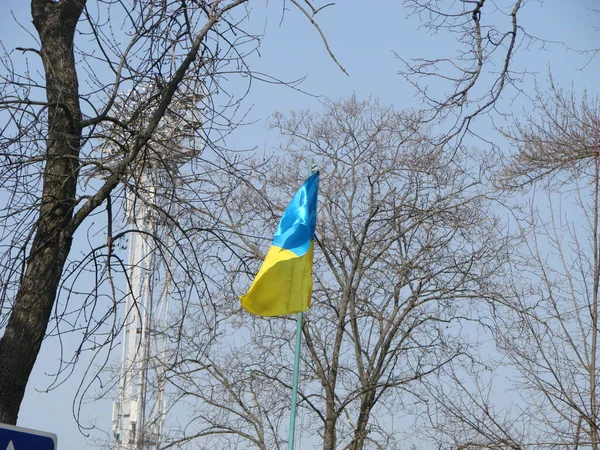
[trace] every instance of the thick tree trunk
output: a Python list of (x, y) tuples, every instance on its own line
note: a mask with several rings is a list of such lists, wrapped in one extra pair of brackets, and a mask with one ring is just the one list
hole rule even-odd
[(75, 29), (86, 0), (31, 0), (33, 21), (41, 40), (41, 53), (45, 71), (48, 106), (48, 132), (46, 144), (46, 163), (43, 174), (42, 201), (36, 226), (36, 232), (27, 261), (27, 265), (3, 336), (0, 340), (0, 422), (15, 424), (28, 380), (41, 346), (53, 307), (62, 272), (72, 243), (72, 237), (67, 231), (67, 225), (72, 218), (75, 201), (78, 170), (78, 160), (81, 137), (81, 114), (78, 95), (78, 86), (73, 49)]
[(323, 436), (323, 450), (336, 450), (336, 426), (337, 418), (335, 410), (335, 400), (333, 395), (326, 395), (326, 417)]
[(354, 440), (349, 448), (352, 450), (362, 450), (364, 447), (366, 439), (368, 433), (367, 428), (372, 408), (373, 408), (375, 396), (375, 390), (371, 389), (363, 393), (361, 403), (359, 415), (354, 433)]

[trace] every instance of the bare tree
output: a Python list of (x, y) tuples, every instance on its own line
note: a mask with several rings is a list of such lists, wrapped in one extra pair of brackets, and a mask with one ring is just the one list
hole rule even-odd
[[(202, 277), (189, 268), (200, 267), (198, 243), (222, 239), (216, 229), (214, 211), (210, 211), (210, 192), (218, 187), (203, 182), (210, 173), (243, 171), (243, 162), (236, 166), (223, 145), (223, 138), (235, 128), (235, 112), (241, 99), (227, 88), (225, 73), (253, 77), (244, 60), (255, 50), (259, 38), (246, 29), (250, 13), (247, 0), (216, 1), (176, 0), (171, 1), (97, 2), (90, 4), (83, 0), (31, 0), (32, 17), (39, 39), (33, 47), (12, 49), (3, 55), (0, 79), (2, 130), (2, 257), (0, 367), (0, 422), (15, 423), (26, 386), (45, 334), (77, 333), (80, 339), (71, 356), (60, 358), (57, 383), (67, 374), (83, 352), (111, 348), (124, 320), (130, 320), (139, 304), (135, 301), (124, 318), (116, 314), (127, 293), (118, 283), (130, 283), (119, 246), (130, 233), (144, 233), (157, 258), (176, 262), (166, 272), (180, 277), (182, 310), (190, 296), (202, 296)], [(124, 212), (126, 201), (130, 211), (143, 207), (169, 228), (168, 237), (143, 231), (141, 226), (128, 227)], [(309, 2), (297, 3), (320, 33), (313, 16), (318, 9)], [(90, 249), (81, 256), (72, 252), (74, 242), (84, 244), (87, 239)]]
[[(503, 97), (513, 98), (520, 94), (528, 76), (532, 79), (536, 74), (528, 67), (521, 67), (516, 60), (517, 54), (552, 46), (568, 49), (577, 54), (584, 55), (583, 67), (598, 54), (598, 48), (582, 49), (572, 49), (567, 42), (561, 42), (560, 38), (549, 38), (533, 35), (525, 17), (525, 10), (530, 9), (532, 17), (536, 17), (534, 8), (549, 8), (539, 2), (531, 2), (524, 0), (489, 1), (483, 0), (463, 0), (455, 2), (447, 2), (432, 0), (404, 0), (405, 7), (422, 21), (422, 29), (430, 34), (444, 36), (450, 47), (441, 55), (424, 56), (409, 60), (400, 51), (398, 55), (406, 67), (399, 72), (418, 90), (426, 109), (428, 120), (441, 121), (445, 131), (437, 139), (443, 142), (449, 142), (455, 138), (459, 144), (467, 133), (482, 136), (473, 125), (474, 118), (488, 113), (502, 114), (502, 107), (497, 107)], [(589, 14), (597, 14), (596, 10), (590, 9)], [(440, 90), (437, 85), (444, 86)]]
[(558, 86), (550, 75), (549, 82), (550, 89), (544, 91), (536, 89), (533, 113), (527, 114), (522, 120), (516, 119), (512, 127), (500, 131), (513, 143), (516, 150), (512, 155), (506, 155), (506, 160), (497, 182), (499, 187), (511, 190), (530, 187), (539, 181), (546, 186), (556, 186), (595, 176), (595, 159), (598, 149), (598, 99), (589, 98), (586, 92), (582, 92), (579, 100), (574, 91), (566, 91)]
[[(433, 377), (424, 381), (421, 397), (424, 408), (419, 408), (417, 421), (423, 437), (431, 441), (436, 448), (448, 448), (466, 450), (489, 449), (511, 449), (516, 450), (538, 448), (530, 446), (535, 440), (529, 423), (520, 413), (520, 398), (507, 388), (505, 377), (509, 376), (502, 358), (497, 357), (493, 347), (490, 329), (493, 329), (493, 323), (489, 315), (481, 319), (482, 327), (472, 329), (470, 333), (483, 335), (484, 343), (478, 348), (482, 355), (480, 360), (464, 359), (445, 366)], [(494, 311), (502, 303), (496, 302), (490, 310)]]
[(485, 323), (495, 336), (497, 359), (481, 365), (446, 366), (440, 373), (440, 382), (428, 386), (429, 395), (437, 400), (429, 405), (423, 421), (431, 426), (431, 435), (440, 447), (475, 449), (494, 449), (599, 448), (597, 395), (598, 375), (597, 317), (598, 255), (599, 163), (598, 100), (560, 89), (551, 78), (549, 91), (538, 90), (533, 101), (533, 112), (514, 122), (512, 127), (501, 130), (513, 145), (513, 152), (507, 155), (496, 180), (497, 186), (509, 194), (521, 194), (506, 203), (511, 206), (512, 227), (518, 232), (510, 247), (508, 271), (499, 273), (506, 281), (502, 294)]
[(524, 205), (522, 197), (515, 200), (513, 215), (522, 243), (512, 247), (503, 303), (498, 302), (492, 312), (491, 321), (499, 350), (504, 356), (500, 364), (512, 371), (511, 385), (506, 380), (501, 384), (511, 401), (500, 405), (492, 397), (494, 377), (489, 374), (468, 382), (464, 376), (452, 375), (454, 393), (438, 390), (437, 395), (459, 400), (436, 404), (445, 417), (438, 422), (440, 434), (465, 448), (503, 448), (526, 449), (559, 448), (599, 448), (597, 391), (598, 381), (598, 317), (599, 249), (598, 245), (599, 183), (599, 113), (597, 101), (562, 90), (551, 82), (551, 91), (537, 93), (532, 113), (503, 132), (514, 144), (515, 152), (506, 159), (497, 181), (498, 185), (512, 193), (527, 189), (532, 195)]
[(501, 180), (505, 186), (536, 187), (529, 206), (520, 218), (521, 228), (527, 236), (525, 251), (514, 254), (512, 281), (515, 303), (506, 315), (497, 317), (498, 336), (501, 346), (521, 375), (517, 384), (527, 397), (527, 407), (525, 411), (540, 440), (575, 447), (579, 445), (598, 449), (600, 445), (598, 433), (599, 413), (597, 397), (598, 373), (598, 289), (600, 278), (599, 217), (600, 203), (599, 118), (598, 102), (583, 95), (582, 99), (553, 85), (549, 93), (537, 93), (535, 114), (505, 133), (514, 142), (517, 152), (507, 163)]
[[(496, 297), (491, 279), (505, 249), (484, 196), (479, 164), (472, 160), (459, 162), (455, 156), (429, 144), (429, 131), (415, 112), (399, 113), (372, 100), (360, 101), (353, 99), (325, 103), (323, 113), (300, 112), (275, 116), (273, 124), (286, 138), (282, 148), (286, 155), (267, 162), (269, 176), (253, 180), (254, 190), (247, 189), (227, 199), (225, 210), (240, 247), (255, 254), (254, 268), (268, 245), (266, 241), (294, 187), (303, 179), (306, 158), (313, 155), (322, 172), (314, 276), (313, 302), (303, 329), (305, 344), (300, 392), (300, 424), (312, 438), (301, 447), (318, 446), (324, 449), (408, 448), (390, 417), (389, 411), (409, 415), (405, 402), (414, 401), (423, 381), (454, 360), (475, 357), (475, 349), (464, 330), (471, 323), (479, 323), (481, 310)], [(288, 416), (287, 403), (291, 384), (293, 321), (280, 318), (266, 320), (235, 315), (238, 309), (236, 297), (248, 283), (248, 269), (233, 265), (230, 298), (231, 318), (223, 317), (222, 332), (233, 339), (210, 348), (188, 342), (190, 353), (202, 349), (204, 356), (173, 377), (173, 381), (185, 372), (194, 375), (180, 378), (186, 400), (194, 404), (196, 425), (212, 430), (220, 448), (280, 448), (286, 439), (278, 425)], [(205, 435), (201, 430), (197, 435), (200, 446)]]

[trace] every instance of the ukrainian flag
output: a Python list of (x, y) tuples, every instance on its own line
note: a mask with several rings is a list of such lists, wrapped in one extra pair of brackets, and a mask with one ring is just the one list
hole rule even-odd
[(318, 172), (314, 172), (304, 183), (296, 193), (282, 216), (271, 246), (257, 275), (246, 294), (240, 297), (242, 306), (248, 311), (259, 316), (278, 316), (302, 312), (310, 309), (312, 289), (312, 271), (318, 185)]

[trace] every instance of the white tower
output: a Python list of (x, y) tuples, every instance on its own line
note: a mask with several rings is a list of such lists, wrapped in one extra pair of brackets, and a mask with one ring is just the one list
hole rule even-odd
[[(202, 145), (197, 147), (194, 137), (202, 127), (202, 120), (194, 118), (201, 115), (197, 93), (190, 98), (178, 99), (174, 111), (185, 111), (184, 117), (177, 114), (167, 115), (157, 133), (161, 138), (153, 149), (157, 155), (155, 160), (150, 156), (140, 173), (135, 174), (134, 191), (129, 190), (126, 195), (126, 213), (130, 230), (125, 309), (123, 313), (123, 337), (118, 396), (113, 404), (112, 425), (116, 450), (146, 450), (159, 448), (164, 438), (163, 429), (166, 409), (165, 402), (165, 372), (164, 359), (167, 353), (169, 293), (171, 286), (170, 271), (164, 269), (168, 262), (156, 255), (155, 236), (159, 236), (168, 245), (168, 233), (155, 211), (162, 206), (161, 193), (172, 190), (177, 183), (176, 178), (179, 168), (202, 150)], [(144, 101), (144, 90), (138, 94), (140, 101)]]
[[(154, 191), (155, 187), (153, 173), (144, 173), (139, 181), (148, 186), (148, 198), (133, 200), (133, 194), (129, 193), (127, 212), (131, 230), (129, 242), (128, 269), (128, 292), (125, 305), (121, 363), (118, 398), (113, 405), (113, 427), (117, 450), (137, 450), (158, 448), (162, 437), (165, 410), (164, 401), (164, 367), (161, 360), (166, 351), (167, 327), (170, 279), (157, 280), (158, 274), (164, 274), (153, 251), (152, 238), (159, 231), (152, 206), (155, 201)], [(155, 292), (158, 285), (162, 287), (162, 292)]]

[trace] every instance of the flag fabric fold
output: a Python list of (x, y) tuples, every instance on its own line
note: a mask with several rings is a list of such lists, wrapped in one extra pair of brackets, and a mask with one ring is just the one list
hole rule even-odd
[(315, 172), (307, 179), (296, 193), (281, 218), (270, 248), (256, 276), (247, 293), (240, 297), (242, 306), (248, 311), (258, 316), (278, 316), (302, 312), (310, 309), (312, 289), (312, 271), (318, 187), (318, 172)]

